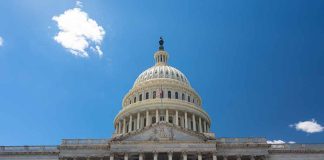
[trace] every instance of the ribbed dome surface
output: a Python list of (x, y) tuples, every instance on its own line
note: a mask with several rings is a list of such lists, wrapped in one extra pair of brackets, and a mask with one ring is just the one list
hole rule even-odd
[(177, 80), (186, 85), (190, 86), (190, 84), (185, 75), (177, 69), (173, 67), (165, 65), (156, 65), (146, 70), (139, 75), (134, 84), (134, 86), (143, 82), (149, 81), (150, 80), (162, 78), (166, 78), (170, 79)]

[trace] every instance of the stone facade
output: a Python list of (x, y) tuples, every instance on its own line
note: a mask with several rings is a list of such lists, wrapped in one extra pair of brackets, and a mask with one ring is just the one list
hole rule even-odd
[(122, 109), (117, 115), (114, 121), (114, 125), (115, 131), (111, 139), (63, 139), (60, 145), (56, 146), (0, 146), (0, 160), (324, 160), (324, 144), (286, 144), (272, 145), (267, 143), (265, 138), (216, 138), (214, 133), (210, 132), (211, 121), (208, 114), (203, 110), (201, 97), (191, 86), (187, 78), (183, 73), (167, 64), (169, 55), (164, 49), (163, 44), (163, 40), (161, 38), (159, 50), (154, 55), (156, 64), (139, 75), (130, 91), (125, 96), (122, 103)]

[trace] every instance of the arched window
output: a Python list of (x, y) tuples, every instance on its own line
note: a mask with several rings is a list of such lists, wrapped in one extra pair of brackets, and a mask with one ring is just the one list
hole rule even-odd
[(185, 96), (183, 92), (182, 95), (182, 100), (185, 100)]
[(190, 96), (188, 96), (188, 102), (190, 102)]
[(146, 92), (146, 96), (145, 99), (149, 99), (149, 92)]
[(175, 99), (178, 99), (178, 92), (175, 92)]
[(171, 99), (171, 91), (168, 91), (168, 98)]
[(142, 101), (142, 94), (140, 94), (139, 97), (139, 101)]
[(133, 101), (129, 100), (129, 104), (133, 103), (131, 102)]
[(156, 97), (156, 91), (153, 91), (153, 99), (157, 98)]
[(134, 103), (136, 103), (136, 97), (134, 97)]
[(164, 98), (164, 93), (162, 89), (160, 93), (160, 98)]

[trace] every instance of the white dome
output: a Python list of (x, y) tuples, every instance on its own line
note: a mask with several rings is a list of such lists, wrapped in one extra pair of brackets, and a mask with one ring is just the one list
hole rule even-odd
[(149, 81), (155, 79), (159, 79), (163, 78), (176, 80), (188, 86), (190, 86), (190, 84), (188, 80), (184, 74), (182, 72), (175, 68), (170, 66), (164, 65), (156, 65), (146, 70), (139, 75), (134, 84), (135, 87), (138, 84)]

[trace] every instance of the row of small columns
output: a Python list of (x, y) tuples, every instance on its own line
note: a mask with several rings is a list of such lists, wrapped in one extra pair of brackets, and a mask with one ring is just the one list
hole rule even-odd
[[(195, 114), (192, 114), (193, 127), (192, 130), (194, 131), (198, 131), (202, 133), (204, 128), (204, 132), (208, 132), (209, 131), (209, 127), (207, 126), (207, 122), (200, 117), (198, 119), (198, 129), (196, 126), (196, 118)], [(122, 119), (124, 120), (118, 122), (118, 124), (116, 128), (116, 133), (121, 133), (125, 134), (126, 132), (126, 118)], [(188, 129), (189, 128), (188, 121), (188, 113), (186, 112), (184, 112), (184, 128)], [(178, 120), (179, 115), (178, 110), (175, 110), (175, 120), (173, 123), (176, 125), (180, 126), (179, 123), (179, 118)], [(131, 115), (129, 116), (128, 131), (132, 131), (133, 130), (132, 128), (133, 116)], [(136, 129), (140, 129), (140, 112), (138, 112), (137, 115)], [(149, 116), (149, 110), (146, 110), (146, 122), (145, 126), (149, 126), (150, 125)], [(160, 121), (159, 114), (159, 110), (157, 109), (156, 108), (155, 113), (156, 123)], [(165, 117), (165, 121), (168, 122), (169, 118), (169, 110), (167, 109), (165, 110), (166, 114)]]
[[(156, 152), (155, 151), (153, 155), (154, 159), (152, 160), (158, 160), (158, 153)], [(188, 157), (186, 152), (183, 152), (182, 154), (183, 160), (187, 160), (187, 156)], [(139, 156), (139, 160), (144, 160), (144, 153), (140, 153)], [(172, 160), (172, 152), (168, 152), (168, 160)], [(197, 154), (198, 160), (202, 160), (202, 153), (199, 153)], [(124, 160), (128, 160), (128, 155), (126, 152), (124, 155)], [(249, 156), (250, 160), (255, 160), (255, 156), (251, 155)], [(236, 158), (236, 160), (241, 160), (241, 156), (239, 155), (235, 156)], [(213, 160), (217, 160), (217, 155), (215, 154), (213, 154)], [(112, 155), (110, 155), (110, 160), (114, 160), (114, 156)], [(222, 156), (223, 158), (223, 160), (227, 160), (228, 156)], [(259, 157), (262, 159), (265, 159), (265, 157), (263, 156)]]

